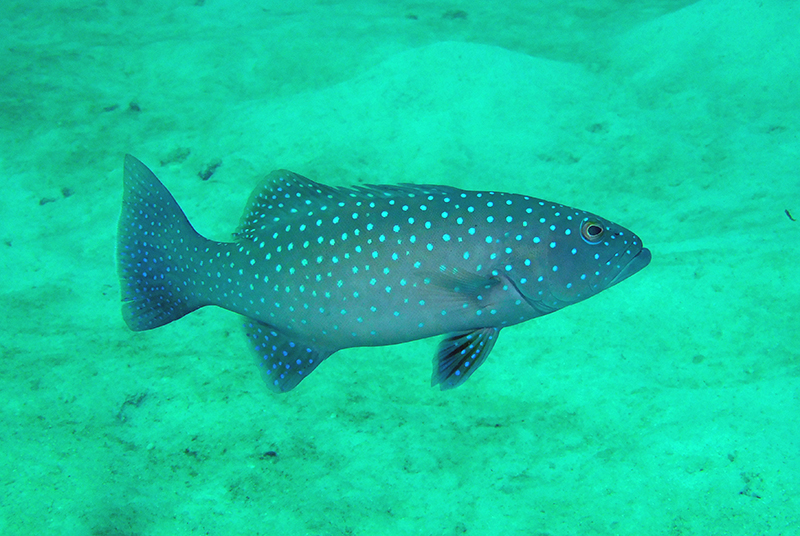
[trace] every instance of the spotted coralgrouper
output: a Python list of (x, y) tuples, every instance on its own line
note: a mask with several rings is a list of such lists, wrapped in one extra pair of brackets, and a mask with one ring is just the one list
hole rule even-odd
[(233, 242), (210, 241), (196, 232), (168, 190), (142, 162), (127, 154), (124, 163), (124, 197), (118, 232), (118, 260), (124, 319), (133, 331), (159, 327), (206, 305), (216, 305), (246, 316), (246, 331), (267, 385), (276, 392), (290, 391), (330, 355), (343, 348), (388, 345), (444, 334), (434, 360), (432, 384), (447, 389), (463, 384), (486, 359), (503, 328), (544, 315), (590, 297), (633, 275), (648, 264), (652, 256), (633, 232), (594, 214), (532, 197), (493, 191), (469, 191), (447, 186), (416, 184), (330, 187), (285, 170), (273, 171), (252, 193)]

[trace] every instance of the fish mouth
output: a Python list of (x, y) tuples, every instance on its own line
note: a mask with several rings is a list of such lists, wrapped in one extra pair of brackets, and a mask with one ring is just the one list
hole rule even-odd
[(629, 277), (642, 269), (648, 265), (652, 258), (650, 250), (646, 248), (642, 248), (629, 262), (629, 263), (620, 270), (606, 288), (609, 288)]

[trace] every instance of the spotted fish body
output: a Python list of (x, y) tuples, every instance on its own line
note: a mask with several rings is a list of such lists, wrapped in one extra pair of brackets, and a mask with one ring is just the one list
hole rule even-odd
[(445, 333), (434, 360), (432, 384), (445, 389), (460, 385), (486, 360), (501, 329), (551, 312), (599, 293), (646, 267), (651, 255), (634, 233), (594, 214), (523, 195), (428, 185), (373, 186), (352, 188), (329, 187), (284, 170), (272, 172), (252, 194), (233, 242), (213, 242), (196, 233), (171, 195), (146, 166), (130, 155), (125, 158), (123, 207), (118, 229), (118, 256), (124, 317), (131, 330), (145, 330), (164, 325), (202, 306), (215, 305), (247, 316), (246, 328), (267, 385), (277, 392), (289, 391), (329, 356), (342, 348), (394, 344)]

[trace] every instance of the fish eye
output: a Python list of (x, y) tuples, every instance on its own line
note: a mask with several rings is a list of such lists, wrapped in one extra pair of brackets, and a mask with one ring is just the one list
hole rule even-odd
[(591, 244), (599, 243), (602, 239), (604, 234), (604, 228), (600, 222), (590, 219), (583, 222), (581, 226), (581, 235), (585, 241)]

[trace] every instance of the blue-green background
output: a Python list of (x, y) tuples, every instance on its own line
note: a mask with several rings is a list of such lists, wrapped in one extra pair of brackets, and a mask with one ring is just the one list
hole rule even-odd
[[(5, 1), (0, 12), (0, 533), (108, 536), (171, 535), (774, 535), (800, 534), (800, 220), (800, 196), (800, 3), (784, 0), (454, 2), (159, 0)], [(505, 331), (487, 362), (464, 387), (444, 393), (428, 386), (436, 340), (339, 352), (293, 392), (277, 397), (262, 385), (236, 315), (210, 307), (153, 332), (132, 333), (121, 320), (114, 256), (115, 230), (121, 195), (122, 156), (128, 151), (145, 161), (170, 188), (200, 233), (219, 239), (229, 238), (252, 187), (273, 168), (287, 168), (327, 184), (421, 182), (523, 193), (590, 210), (636, 230), (654, 255), (650, 267), (594, 299)], [(221, 164), (207, 182), (197, 174), (216, 162)]]

